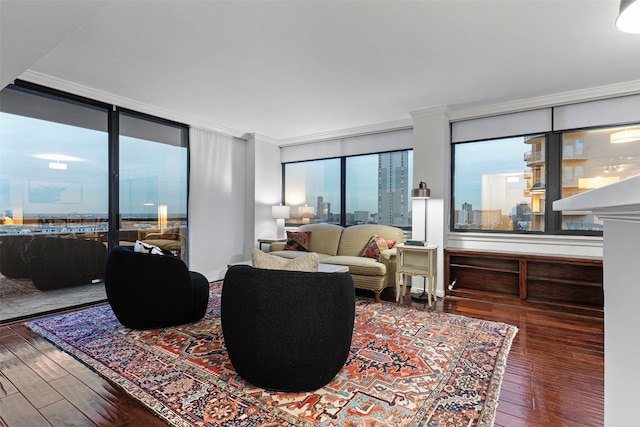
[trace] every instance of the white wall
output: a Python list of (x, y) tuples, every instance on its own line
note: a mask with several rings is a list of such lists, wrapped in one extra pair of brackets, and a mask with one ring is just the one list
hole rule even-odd
[(637, 388), (640, 381), (640, 370), (637, 365), (640, 348), (640, 318), (636, 312), (640, 298), (640, 287), (637, 282), (640, 275), (640, 266), (637, 255), (638, 240), (640, 236), (640, 217), (634, 222), (604, 220), (605, 244), (604, 269), (605, 333), (605, 426), (610, 427), (628, 425), (632, 425), (640, 420), (640, 393)]
[(280, 148), (269, 138), (259, 135), (253, 135), (253, 141), (255, 148), (254, 174), (255, 188), (254, 200), (255, 206), (255, 213), (254, 220), (255, 228), (251, 247), (257, 247), (257, 238), (274, 238), (276, 234), (276, 220), (272, 218), (271, 207), (282, 203), (282, 178), (280, 154)]
[[(413, 188), (417, 188), (420, 181), (426, 182), (427, 186), (431, 191), (431, 199), (427, 200), (427, 213), (426, 238), (429, 243), (438, 245), (438, 265), (436, 270), (440, 272), (437, 276), (436, 293), (440, 298), (444, 296), (443, 274), (444, 260), (444, 249), (447, 244), (447, 226), (450, 186), (450, 149), (449, 145), (450, 137), (450, 130), (448, 112), (445, 108), (438, 108), (411, 113), (414, 119), (414, 143), (413, 168), (414, 172), (413, 183)], [(411, 281), (419, 288), (423, 286), (422, 280)]]

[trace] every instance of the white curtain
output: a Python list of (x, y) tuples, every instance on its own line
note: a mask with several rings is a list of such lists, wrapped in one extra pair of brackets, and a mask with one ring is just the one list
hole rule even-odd
[(245, 202), (246, 184), (245, 173), (246, 141), (234, 137), (217, 134), (210, 131), (190, 128), (190, 176), (189, 199), (189, 269), (203, 274), (211, 281), (223, 279), (229, 263), (243, 261), (245, 233)]

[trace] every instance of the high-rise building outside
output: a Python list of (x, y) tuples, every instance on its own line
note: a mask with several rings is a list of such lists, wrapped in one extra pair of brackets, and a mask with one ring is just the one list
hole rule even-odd
[(398, 226), (407, 226), (409, 219), (409, 205), (410, 201), (409, 196), (409, 156), (407, 151), (383, 153), (378, 155), (378, 212), (379, 214), (378, 223), (387, 225)]

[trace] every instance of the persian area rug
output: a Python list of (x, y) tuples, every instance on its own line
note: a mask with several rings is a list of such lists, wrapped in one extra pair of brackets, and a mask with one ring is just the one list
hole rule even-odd
[(131, 330), (120, 325), (109, 306), (99, 306), (72, 313), (48, 317), (27, 323), (29, 327), (116, 384), (167, 422), (174, 426), (209, 425), (244, 426), (466, 426), (492, 426), (508, 353), (518, 328), (510, 325), (429, 311), (422, 311), (385, 302), (377, 303), (369, 299), (357, 298), (355, 325), (350, 355), (344, 367), (326, 387), (310, 393), (288, 393), (272, 392), (252, 386), (236, 374), (226, 352), (220, 323), (220, 298), (222, 282), (212, 284), (208, 311), (200, 322), (173, 328), (143, 331)]

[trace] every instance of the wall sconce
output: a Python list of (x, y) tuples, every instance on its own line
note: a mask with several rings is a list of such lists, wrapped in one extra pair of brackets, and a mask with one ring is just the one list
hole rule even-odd
[(635, 34), (640, 34), (640, 0), (621, 0), (620, 5), (619, 14), (616, 20), (616, 26), (620, 31)]
[(285, 238), (285, 219), (290, 219), (290, 207), (285, 205), (277, 205), (272, 207), (272, 218), (276, 219), (276, 238), (281, 239)]

